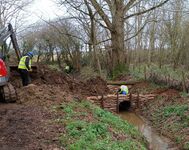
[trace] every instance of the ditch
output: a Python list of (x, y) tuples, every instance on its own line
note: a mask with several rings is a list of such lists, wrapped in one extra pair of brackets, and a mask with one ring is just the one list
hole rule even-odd
[(158, 134), (150, 125), (148, 125), (147, 121), (146, 121), (140, 116), (134, 112), (128, 111), (120, 111), (119, 116), (123, 119), (127, 121), (131, 124), (135, 126), (143, 135), (145, 137), (149, 144), (149, 149), (158, 150), (165, 150), (172, 149), (176, 149), (178, 148), (172, 146), (175, 145), (167, 138), (163, 136), (159, 135)]

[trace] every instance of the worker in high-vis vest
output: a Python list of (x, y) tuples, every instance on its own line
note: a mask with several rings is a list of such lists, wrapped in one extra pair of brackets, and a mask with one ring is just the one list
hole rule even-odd
[(121, 85), (118, 91), (119, 94), (127, 95), (129, 92), (128, 87), (125, 85)]
[(65, 67), (65, 71), (66, 73), (70, 73), (70, 68), (67, 64)]
[(29, 52), (21, 58), (19, 63), (18, 67), (21, 77), (23, 86), (28, 86), (26, 85), (30, 84), (31, 80), (29, 74), (29, 73), (32, 69), (31, 68), (31, 61), (33, 57), (33, 52)]

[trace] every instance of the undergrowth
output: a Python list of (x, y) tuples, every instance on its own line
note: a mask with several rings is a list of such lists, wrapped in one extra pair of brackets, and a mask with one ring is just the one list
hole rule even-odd
[(69, 150), (132, 150), (142, 150), (146, 149), (146, 142), (143, 137), (138, 130), (128, 123), (120, 118), (107, 111), (105, 111), (94, 105), (86, 101), (78, 102), (73, 101), (68, 103), (64, 103), (57, 107), (57, 111), (64, 113), (64, 117), (56, 120), (59, 123), (65, 126), (66, 132), (61, 134), (60, 139), (61, 146), (62, 146)]
[[(183, 78), (182, 75), (183, 70), (182, 68), (178, 68), (174, 70), (171, 66), (167, 65), (165, 65), (160, 68), (155, 64), (150, 64), (152, 65), (148, 66), (145, 64), (141, 64), (137, 66), (135, 66), (131, 65), (129, 69), (129, 70), (133, 77), (135, 77), (137, 79), (144, 79), (145, 77), (145, 71), (146, 73), (146, 74), (153, 73), (164, 76), (169, 77), (172, 79), (173, 79), (177, 80), (181, 82)], [(184, 70), (184, 74), (186, 78), (189, 77), (189, 72), (186, 70)]]
[(162, 132), (168, 132), (172, 134), (177, 144), (180, 144), (183, 149), (189, 149), (187, 134), (185, 131), (188, 131), (189, 127), (189, 115), (188, 117), (189, 112), (189, 108), (188, 104), (170, 104), (168, 105), (155, 110), (152, 115), (153, 115), (153, 117), (152, 119), (155, 125), (161, 127)]

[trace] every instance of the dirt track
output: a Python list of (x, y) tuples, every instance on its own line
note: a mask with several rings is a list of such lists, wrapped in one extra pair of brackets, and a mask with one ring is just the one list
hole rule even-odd
[(59, 132), (54, 132), (55, 128), (51, 126), (47, 123), (49, 119), (51, 119), (52, 115), (47, 111), (46, 111), (40, 107), (27, 106), (23, 106), (18, 104), (1, 104), (0, 107), (0, 115), (1, 113), (0, 122), (0, 127), (1, 125), (0, 132), (0, 146), (2, 150), (13, 150), (40, 149), (52, 149), (57, 148), (57, 138), (55, 134)]

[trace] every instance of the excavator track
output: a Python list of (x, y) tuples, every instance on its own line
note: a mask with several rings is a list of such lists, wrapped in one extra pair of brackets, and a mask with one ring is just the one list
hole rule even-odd
[(13, 85), (9, 83), (4, 86), (3, 87), (3, 97), (4, 101), (8, 103), (12, 102), (16, 102), (17, 98), (18, 100), (16, 89), (12, 86)]

